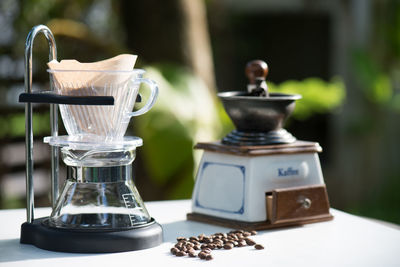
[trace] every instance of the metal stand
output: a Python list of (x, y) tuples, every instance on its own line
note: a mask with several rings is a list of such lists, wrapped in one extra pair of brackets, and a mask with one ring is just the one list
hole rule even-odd
[[(26, 185), (27, 207), (27, 222), (30, 223), (34, 220), (34, 201), (33, 178), (33, 140), (32, 117), (32, 103), (26, 101), (25, 105), (26, 141)], [(48, 41), (49, 47), (49, 61), (57, 59), (57, 52), (55, 40), (53, 35), (49, 28), (43, 25), (39, 25), (32, 28), (27, 37), (25, 45), (25, 90), (28, 94), (32, 93), (32, 52), (34, 39), (39, 33), (43, 33)], [(59, 150), (55, 147), (51, 147), (51, 203), (53, 208), (58, 197), (58, 184), (59, 162)], [(50, 113), (51, 135), (56, 137), (58, 134), (58, 112), (57, 105), (51, 103), (50, 108)]]

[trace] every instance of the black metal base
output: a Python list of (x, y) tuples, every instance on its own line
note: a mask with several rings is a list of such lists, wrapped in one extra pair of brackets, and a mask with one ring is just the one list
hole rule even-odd
[(267, 132), (268, 133), (243, 132), (236, 130), (234, 130), (227, 135), (227, 136), (222, 139), (222, 143), (227, 145), (244, 146), (255, 146), (275, 144), (286, 144), (295, 142), (296, 138), (284, 129), (278, 129), (280, 130)]
[(52, 251), (78, 253), (105, 253), (131, 251), (154, 247), (162, 243), (163, 238), (162, 228), (153, 218), (149, 223), (139, 227), (127, 230), (102, 230), (102, 231), (53, 228), (48, 225), (48, 217), (35, 219), (32, 223), (23, 223), (21, 227), (21, 234), (20, 243), (34, 245), (39, 248)]

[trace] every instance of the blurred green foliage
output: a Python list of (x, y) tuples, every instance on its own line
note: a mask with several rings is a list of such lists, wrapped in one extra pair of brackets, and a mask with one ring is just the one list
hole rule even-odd
[(400, 2), (396, 0), (387, 1), (376, 1), (372, 15), (373, 24), (369, 33), (370, 37), (367, 43), (353, 47), (351, 54), (352, 70), (355, 74), (356, 88), (362, 93), (358, 94), (364, 106), (363, 112), (353, 118), (346, 131), (354, 138), (367, 140), (364, 146), (369, 148), (374, 157), (374, 161), (381, 161), (379, 168), (379, 181), (363, 201), (356, 203), (348, 203), (349, 212), (393, 222), (400, 224), (400, 197), (398, 193), (400, 186), (400, 170), (396, 160), (398, 153), (398, 125), (396, 119), (400, 113)]
[[(192, 149), (196, 142), (204, 141), (208, 142), (218, 140), (233, 129), (233, 125), (223, 108), (215, 93), (211, 91), (196, 77), (187, 70), (177, 65), (164, 64), (151, 67), (144, 67), (147, 71), (147, 76), (156, 81), (160, 88), (160, 94), (157, 103), (149, 113), (139, 117), (133, 123), (136, 134), (144, 139), (144, 149), (140, 152), (144, 158), (144, 163), (148, 177), (156, 187), (164, 188), (162, 199), (190, 198), (194, 183), (195, 171), (200, 159), (201, 152)], [(317, 78), (310, 78), (303, 81), (288, 81), (278, 85), (269, 84), (271, 91), (286, 93), (295, 93), (300, 94), (304, 97), (298, 102), (293, 117), (303, 120), (308, 118), (317, 113), (325, 113), (330, 112), (341, 104), (345, 97), (345, 88), (343, 82), (338, 78), (334, 78), (330, 83)]]
[[(160, 94), (155, 106), (149, 113), (133, 119), (130, 125), (134, 134), (143, 138), (144, 146), (138, 149), (138, 155), (144, 159), (140, 162), (146, 176), (138, 178), (150, 180), (150, 186), (154, 191), (152, 198), (167, 199), (190, 198), (193, 187), (195, 174), (202, 152), (193, 149), (196, 142), (218, 141), (234, 127), (212, 88), (207, 88), (203, 82), (182, 66), (167, 64), (159, 64), (154, 66), (145, 66), (147, 76), (159, 84)], [(85, 61), (93, 61), (125, 52), (134, 53), (133, 51), (127, 51), (124, 36), (127, 32), (121, 21), (118, 2), (86, 0), (69, 1), (65, 0), (48, 1), (44, 0), (20, 0), (20, 11), (14, 25), (17, 36), (12, 50), (15, 55), (21, 55), (26, 35), (33, 25), (43, 23), (51, 28), (57, 40), (59, 58), (74, 58)], [(269, 84), (271, 91), (279, 91), (285, 93), (298, 93), (304, 97), (297, 104), (293, 115), (295, 119), (305, 120), (314, 114), (329, 112), (341, 104), (345, 96), (343, 83), (338, 79), (326, 82), (316, 78), (310, 78), (303, 81), (288, 81), (277, 85)], [(21, 112), (0, 117), (0, 138), (24, 137), (25, 132), (25, 115)], [(39, 38), (34, 53), (35, 70), (41, 71), (34, 73), (34, 81), (47, 81), (47, 73), (41, 68), (47, 60), (47, 45), (44, 39)], [(35, 137), (50, 134), (48, 112), (40, 113), (34, 112), (33, 123)], [(10, 208), (14, 200), (7, 203)], [(145, 98), (146, 94), (142, 89)]]
[[(361, 49), (353, 51), (353, 61), (358, 80), (362, 89), (364, 95), (369, 102), (375, 104), (380, 105), (384, 105), (388, 107), (392, 107), (400, 111), (400, 107), (394, 97), (395, 92), (393, 90), (391, 81), (389, 75), (380, 69), (379, 64), (367, 53)], [(399, 97), (398, 93), (396, 96)]]
[(200, 157), (193, 149), (195, 142), (215, 140), (221, 136), (224, 129), (219, 119), (219, 112), (215, 97), (200, 79), (196, 77), (189, 71), (181, 66), (166, 64), (153, 67), (145, 67), (148, 77), (156, 81), (160, 89), (159, 97), (156, 104), (149, 113), (137, 118), (137, 123), (133, 123), (138, 136), (143, 137), (145, 149), (141, 151), (148, 176), (152, 181), (154, 185), (163, 188), (161, 198), (167, 199), (190, 198), (194, 183), (194, 172)]
[(293, 113), (293, 118), (300, 120), (305, 120), (311, 117), (312, 115), (317, 114), (327, 113), (340, 106), (344, 101), (346, 94), (345, 86), (343, 81), (339, 77), (335, 77), (329, 83), (318, 78), (308, 78), (301, 81), (289, 80), (279, 84), (268, 83), (269, 90), (272, 92), (277, 92), (289, 94), (298, 94), (302, 95), (302, 99), (296, 101), (296, 107)]
[[(190, 198), (193, 187), (195, 172), (202, 152), (193, 149), (196, 142), (218, 140), (234, 128), (212, 88), (207, 88), (203, 82), (184, 67), (170, 64), (159, 64), (154, 66), (146, 66), (147, 76), (158, 83), (160, 90), (159, 98), (151, 111), (144, 115), (133, 119), (131, 123), (133, 134), (143, 138), (144, 146), (138, 150), (146, 176), (139, 179), (148, 179), (158, 199)], [(121, 23), (118, 2), (86, 0), (69, 1), (65, 0), (50, 1), (40, 0), (20, 0), (21, 9), (14, 25), (16, 33), (27, 33), (31, 27), (39, 22), (48, 25), (52, 30), (58, 42), (59, 58), (76, 58), (80, 60), (92, 61), (124, 52), (133, 53), (126, 50), (126, 45), (123, 40), (126, 31)], [(270, 89), (287, 93), (300, 93), (304, 98), (297, 103), (293, 118), (304, 120), (316, 113), (326, 113), (339, 105), (344, 97), (344, 89), (339, 81), (325, 82), (314, 77), (303, 81), (288, 81), (278, 85), (270, 84)], [(20, 113), (4, 116), (0, 120), (0, 138), (24, 137), (24, 115)], [(33, 131), (37, 136), (49, 134), (49, 113), (34, 113)], [(40, 58), (46, 60), (47, 46), (44, 40), (39, 40), (35, 54), (40, 53)], [(13, 51), (21, 53), (26, 34), (18, 34)], [(43, 74), (42, 81), (47, 81), (46, 73), (42, 69)], [(146, 98), (145, 88), (141, 90)], [(38, 72), (33, 79), (37, 82), (37, 76)]]
[[(15, 113), (11, 114), (0, 116), (0, 138), (16, 138), (25, 136), (25, 114), (21, 113)], [(48, 112), (43, 114), (33, 114), (33, 130), (34, 134), (40, 135), (49, 134), (50, 130), (50, 116)]]
[(383, 183), (380, 189), (374, 190), (374, 192), (370, 194), (368, 198), (365, 202), (351, 205), (348, 210), (350, 212), (362, 216), (366, 216), (391, 222), (395, 223), (400, 224), (400, 213), (399, 209), (400, 197), (398, 190), (400, 187), (400, 181), (398, 173), (393, 173), (387, 176), (383, 179)]
[(363, 94), (369, 103), (375, 106), (400, 113), (400, 31), (400, 2), (396, 0), (383, 1), (383, 2), (376, 6), (376, 10), (374, 14), (374, 25), (371, 31), (371, 42), (364, 47), (355, 47), (352, 51), (352, 62), (354, 71), (356, 75), (356, 79)]

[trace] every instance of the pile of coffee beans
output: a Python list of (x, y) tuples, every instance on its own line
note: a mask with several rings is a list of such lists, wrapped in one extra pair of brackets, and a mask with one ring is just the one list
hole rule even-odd
[[(171, 253), (176, 256), (179, 257), (187, 256), (192, 257), (198, 257), (204, 260), (211, 260), (214, 258), (211, 254), (212, 250), (218, 249), (222, 249), (229, 250), (235, 247), (254, 246), (255, 249), (259, 250), (264, 249), (264, 246), (260, 244), (256, 244), (250, 237), (256, 235), (258, 232), (254, 231), (234, 230), (227, 233), (216, 233), (209, 236), (202, 234), (197, 236), (193, 236), (188, 238), (182, 237), (177, 237), (177, 243), (171, 249)], [(195, 251), (201, 251), (198, 253)]]

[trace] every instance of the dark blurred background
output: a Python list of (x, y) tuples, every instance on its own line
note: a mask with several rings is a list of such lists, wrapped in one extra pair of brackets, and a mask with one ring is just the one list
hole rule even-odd
[[(144, 146), (139, 148), (135, 162), (135, 182), (144, 200), (178, 199), (191, 197), (197, 163), (201, 154), (192, 150), (196, 142), (217, 140), (229, 132), (232, 126), (216, 97), (216, 91), (246, 90), (245, 63), (253, 59), (262, 59), (268, 62), (270, 70), (268, 81), (271, 90), (299, 93), (303, 95), (286, 127), (294, 135), (299, 139), (319, 142), (325, 151), (320, 155), (324, 176), (332, 206), (356, 214), (400, 223), (400, 123), (400, 2), (392, 0), (268, 0), (171, 0), (167, 1), (59, 0), (0, 0), (0, 208), (25, 208), (24, 153), (24, 106), (17, 103), (18, 94), (23, 91), (24, 61), (24, 43), (29, 30), (37, 24), (46, 24), (56, 37), (59, 60), (72, 58), (85, 62), (101, 60), (122, 53), (133, 53), (139, 56), (136, 66), (147, 70), (147, 76), (160, 84), (160, 98), (152, 111), (132, 121), (128, 134), (143, 137)], [(35, 106), (34, 112), (35, 202), (37, 206), (49, 206), (49, 147), (42, 143), (42, 138), (49, 134), (49, 115), (47, 106)], [(35, 42), (33, 53), (33, 74), (34, 90), (49, 88), (47, 71), (48, 47), (44, 37), (40, 36)]]

